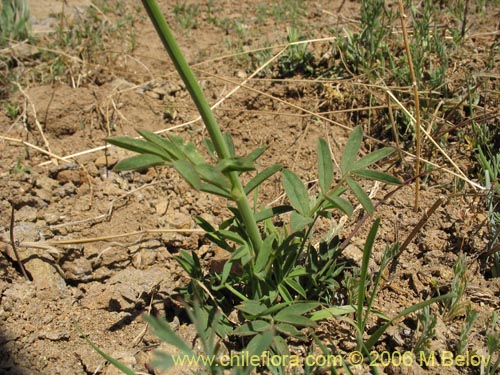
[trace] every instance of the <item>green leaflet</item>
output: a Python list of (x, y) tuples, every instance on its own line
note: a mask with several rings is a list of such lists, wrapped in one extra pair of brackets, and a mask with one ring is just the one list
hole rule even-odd
[(153, 166), (161, 165), (165, 163), (165, 159), (159, 156), (150, 154), (142, 154), (134, 156), (122, 160), (117, 163), (114, 168), (115, 171), (135, 170), (146, 169)]
[(374, 211), (374, 208), (372, 203), (370, 199), (359, 184), (353, 179), (347, 176), (346, 181), (348, 185), (356, 197), (360, 202), (369, 215), (372, 215)]
[(348, 174), (353, 168), (356, 157), (359, 152), (361, 146), (362, 138), (362, 128), (358, 125), (352, 132), (349, 138), (342, 156), (341, 163), (341, 170), (343, 176)]
[(319, 139), (318, 144), (318, 174), (320, 187), (323, 194), (326, 194), (329, 190), (333, 182), (333, 164), (329, 147), (327, 143), (324, 139)]
[(310, 207), (309, 206), (309, 198), (307, 190), (304, 184), (295, 173), (285, 169), (280, 173), (282, 173), (283, 183), (286, 194), (289, 199), (291, 204), (298, 212), (304, 216), (309, 216)]

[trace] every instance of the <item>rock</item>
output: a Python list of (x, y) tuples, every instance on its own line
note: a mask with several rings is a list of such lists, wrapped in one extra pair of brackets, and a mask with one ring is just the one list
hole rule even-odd
[(58, 172), (56, 178), (58, 182), (62, 185), (67, 183), (68, 182), (72, 182), (74, 185), (78, 186), (82, 184), (83, 183), (88, 181), (88, 179), (84, 171), (83, 171), (76, 169), (66, 169)]
[(156, 253), (157, 255), (157, 250), (146, 249), (145, 249), (140, 250), (136, 255), (133, 261), (134, 267), (142, 269), (152, 265), (155, 264), (157, 258)]
[(14, 227), (14, 239), (18, 242), (34, 242), (38, 241), (42, 239), (43, 228), (38, 225), (31, 222), (22, 222)]
[(190, 229), (192, 225), (192, 220), (191, 216), (184, 213), (178, 212), (174, 212), (170, 218), (169, 217), (169, 222), (172, 227), (178, 229)]
[(55, 180), (45, 175), (41, 175), (39, 176), (38, 176), (35, 182), (35, 187), (49, 191), (51, 191), (58, 187), (59, 185), (58, 181)]
[[(356, 245), (350, 244), (341, 252), (341, 257), (344, 258), (354, 265), (354, 266), (361, 267), (362, 263), (363, 254), (363, 250)], [(375, 272), (379, 269), (377, 265), (371, 257), (368, 266), (368, 272)]]
[(141, 301), (141, 296), (145, 293), (151, 293), (153, 287), (159, 284), (166, 276), (166, 272), (164, 267), (153, 267), (146, 270), (130, 269), (125, 269), (117, 273), (108, 280), (105, 285), (98, 283), (92, 284), (89, 288), (88, 292), (81, 302), (83, 307), (91, 308), (106, 309), (109, 311), (120, 311), (132, 309)]
[(72, 195), (76, 193), (76, 188), (74, 184), (71, 181), (67, 182), (67, 183), (55, 190), (55, 194), (62, 198)]
[(70, 335), (68, 331), (64, 329), (51, 330), (47, 329), (39, 333), (38, 338), (53, 341), (68, 341), (70, 337)]
[(38, 211), (36, 208), (29, 206), (23, 206), (16, 212), (15, 217), (16, 221), (27, 222), (33, 222), (36, 220)]
[(24, 43), (17, 43), (7, 48), (0, 49), (0, 56), (11, 59), (16, 60), (21, 60), (32, 59), (36, 55), (40, 54), (40, 50), (36, 47), (30, 44)]
[[(135, 357), (132, 353), (124, 352), (116, 352), (112, 354), (111, 353), (111, 357), (117, 360), (128, 367), (133, 369), (137, 364), (137, 361)], [(106, 370), (104, 375), (121, 375), (124, 373), (114, 366), (110, 364)]]
[(100, 155), (94, 162), (96, 167), (99, 168), (108, 167), (106, 168), (111, 169), (114, 165), (118, 163), (119, 159), (115, 157), (111, 156)]
[(108, 196), (117, 197), (122, 195), (126, 192), (115, 185), (116, 184), (110, 183), (105, 183), (102, 190), (103, 194), (104, 194)]
[(43, 257), (37, 254), (36, 250), (27, 249), (29, 250), (25, 253), (29, 253), (29, 260), (25, 260), (24, 265), (27, 271), (31, 276), (35, 285), (41, 290), (49, 290), (62, 293), (66, 293), (66, 285), (64, 280), (58, 273), (53, 265), (54, 261), (52, 259)]
[(35, 194), (41, 199), (45, 202), (50, 203), (52, 196), (52, 192), (51, 190), (43, 189), (39, 188), (41, 189), (35, 189)]
[[(56, 270), (55, 261), (49, 255), (50, 253), (45, 250), (36, 249), (34, 248), (18, 247), (18, 252), (26, 270), (33, 280), (38, 289), (45, 290), (50, 289), (59, 292), (66, 292), (64, 279), (59, 274)], [(28, 242), (36, 242), (43, 239), (43, 228), (31, 222), (24, 222), (14, 227), (14, 237), (19, 243)], [(7, 253), (12, 259), (16, 258), (10, 246), (7, 249)]]
[(160, 216), (163, 216), (167, 212), (168, 206), (169, 205), (167, 200), (163, 199), (160, 199), (160, 200), (155, 206), (156, 213)]
[(46, 212), (44, 216), (45, 219), (48, 225), (54, 225), (61, 222), (65, 218), (61, 216), (52, 212)]
[(64, 272), (65, 277), (67, 280), (83, 282), (87, 282), (93, 279), (93, 272), (91, 263), (86, 257), (81, 257), (65, 263), (61, 266)]

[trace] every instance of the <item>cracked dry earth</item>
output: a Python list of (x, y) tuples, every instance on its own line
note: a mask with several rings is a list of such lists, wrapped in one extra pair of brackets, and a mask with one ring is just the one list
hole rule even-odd
[[(149, 313), (166, 316), (177, 333), (189, 343), (196, 343), (195, 332), (178, 302), (172, 299), (175, 289), (186, 284), (188, 279), (172, 257), (181, 250), (196, 251), (208, 273), (221, 265), (228, 255), (209, 243), (192, 219), (199, 215), (216, 226), (229, 215), (224, 200), (193, 191), (170, 169), (153, 169), (143, 172), (114, 173), (112, 166), (128, 154), (115, 148), (103, 149), (104, 139), (108, 134), (134, 135), (136, 126), (154, 131), (167, 129), (201, 144), (204, 135), (200, 123), (188, 123), (197, 116), (185, 88), (173, 72), (154, 31), (141, 12), (135, 25), (141, 31), (134, 54), (117, 54), (107, 66), (105, 61), (79, 67), (72, 79), (27, 87), (12, 98), (26, 104), (25, 117), (14, 121), (2, 112), (0, 116), (1, 135), (26, 141), (61, 157), (92, 150), (64, 161), (44, 155), (32, 147), (2, 141), (0, 175), (0, 247), (0, 374), (19, 375), (52, 374), (118, 374), (117, 370), (108, 364), (81, 337), (82, 332), (108, 353), (139, 372), (154, 374), (149, 365), (153, 349), (173, 350), (152, 335), (142, 317)], [(467, 254), (467, 298), (480, 315), (469, 336), (469, 350), (480, 354), (485, 352), (485, 331), (492, 313), (500, 308), (500, 280), (490, 277), (487, 267), (478, 256), (487, 244), (480, 201), (457, 194), (438, 207), (402, 255), (382, 287), (374, 305), (390, 317), (424, 299), (448, 291), (454, 277), (453, 266), (461, 253)], [(308, 182), (316, 179), (316, 143), (319, 136), (331, 140), (334, 157), (339, 158), (350, 132), (326, 122), (316, 123), (285, 102), (313, 110), (329, 98), (319, 97), (317, 87), (298, 81), (289, 86), (256, 81), (253, 87), (271, 94), (273, 98), (242, 88), (228, 98), (216, 113), (222, 127), (233, 136), (237, 150), (244, 154), (261, 145), (269, 146), (259, 168), (282, 162)], [(376, 271), (385, 245), (404, 240), (439, 196), (448, 196), (455, 179), (447, 173), (436, 173), (422, 186), (420, 211), (412, 210), (414, 187), (408, 185), (384, 200), (389, 188), (368, 183), (364, 185), (377, 202), (383, 200), (375, 215), (383, 219), (370, 269)], [(220, 41), (225, 33), (202, 19), (198, 27), (188, 32), (177, 27), (178, 40), (190, 61), (201, 62), (224, 53)], [(233, 60), (218, 60), (202, 65), (199, 72), (209, 100), (214, 103), (234, 87), (226, 81), (213, 79), (204, 70), (236, 80), (247, 75)], [(411, 350), (419, 329), (415, 314), (393, 325), (376, 346), (377, 351)], [(322, 323), (316, 333), (343, 354), (353, 351), (357, 342), (345, 321), (331, 319)], [(436, 332), (429, 345), (436, 352), (454, 349), (464, 320), (445, 321), (441, 317), (442, 305), (430, 307), (438, 317)], [(339, 22), (333, 11), (344, 1), (319, 1), (307, 4), (308, 21), (316, 26), (319, 34)], [(45, 0), (33, 3), (32, 15), (40, 33), (52, 30), (61, 2)], [(388, 366), (381, 371), (387, 374), (476, 374), (481, 369), (469, 367), (424, 368), (416, 364), (407, 368)], [(349, 266), (360, 266), (364, 241), (370, 226), (370, 218), (361, 225), (343, 256)], [(255, 5), (227, 1), (219, 10), (224, 17), (252, 21), (256, 13)], [(273, 41), (286, 41), (286, 29), (268, 20), (259, 31)], [(261, 202), (270, 203), (282, 194), (277, 177), (263, 187)], [(14, 214), (13, 236), (30, 281), (23, 279), (10, 242), (11, 208)], [(91, 2), (67, 1), (66, 16), (80, 14)], [(360, 210), (339, 229), (345, 238), (363, 218)], [(348, 0), (343, 6), (344, 17), (355, 17), (359, 4)], [(352, 116), (338, 113), (334, 120), (353, 128)], [(455, 159), (465, 166), (469, 156), (456, 151)], [(343, 218), (335, 217), (323, 227), (337, 227)], [(330, 109), (345, 109), (346, 103), (332, 101)], [(134, 12), (135, 2), (127, 0), (124, 12)], [(161, 3), (164, 10), (174, 5), (172, 1)], [(43, 138), (35, 123), (43, 125)], [(395, 172), (403, 178), (408, 177), (403, 170)], [(179, 368), (170, 374), (184, 373)]]

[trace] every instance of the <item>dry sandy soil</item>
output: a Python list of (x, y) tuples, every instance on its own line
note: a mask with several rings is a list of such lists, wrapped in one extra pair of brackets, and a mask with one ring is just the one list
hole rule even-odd
[[(181, 308), (170, 299), (176, 288), (187, 284), (187, 277), (172, 257), (182, 249), (197, 252), (207, 268), (225, 257), (213, 247), (196, 227), (193, 218), (199, 214), (215, 225), (228, 216), (226, 201), (193, 191), (172, 169), (152, 169), (146, 172), (115, 173), (111, 167), (128, 153), (116, 148), (103, 148), (107, 135), (135, 135), (134, 128), (174, 132), (200, 144), (205, 134), (189, 97), (139, 4), (133, 1), (109, 2), (110, 10), (86, 1), (44, 1), (32, 1), (33, 29), (43, 50), (57, 26), (70, 30), (93, 16), (106, 32), (97, 42), (85, 37), (85, 44), (71, 46), (71, 39), (49, 59), (30, 52), (12, 57), (22, 90), (4, 96), (4, 102), (19, 103), (19, 112), (13, 116), (1, 110), (0, 125), (2, 162), (0, 168), (0, 235), (0, 373), (14, 375), (53, 374), (116, 374), (115, 370), (80, 337), (82, 332), (107, 352), (140, 372), (153, 374), (148, 362), (160, 342), (148, 331), (142, 315), (152, 312), (169, 317), (177, 333), (192, 343), (194, 332)], [(356, 85), (356, 80), (334, 81), (325, 85), (303, 80), (300, 75), (272, 82), (273, 71), (254, 77), (248, 67), (260, 65), (246, 55), (228, 56), (237, 52), (286, 42), (286, 28), (290, 13), (281, 21), (261, 2), (213, 1), (213, 15), (233, 26), (214, 25), (203, 0), (194, 26), (172, 13), (175, 1), (162, 1), (162, 6), (189, 61), (193, 63), (210, 103), (225, 99), (215, 111), (222, 127), (232, 135), (239, 153), (244, 154), (263, 144), (269, 147), (259, 166), (282, 163), (308, 181), (315, 181), (317, 137), (327, 138), (338, 161), (351, 129), (358, 123), (379, 140), (391, 144), (383, 125), (382, 108), (366, 110), (366, 88)], [(381, 201), (374, 216), (383, 218), (372, 267), (376, 269), (385, 245), (404, 240), (440, 196), (444, 199), (402, 254), (381, 290), (374, 306), (390, 317), (418, 301), (449, 291), (454, 277), (453, 266), (461, 253), (466, 255), (468, 287), (462, 300), (480, 313), (468, 337), (468, 351), (477, 354), (486, 354), (486, 334), (492, 313), (500, 308), (500, 279), (491, 277), (491, 263), (481, 255), (488, 242), (484, 201), (474, 195), (477, 190), (445, 171), (430, 174), (422, 183), (419, 210), (413, 210), (414, 184), (409, 184), (385, 199), (392, 188), (366, 183), (375, 201)], [(302, 31), (317, 38), (333, 36), (329, 30), (358, 23), (358, 2), (320, 0), (303, 4)], [(491, 6), (484, 16), (472, 16), (466, 49), (471, 54), (453, 62), (456, 73), (481, 66), (474, 58), (498, 37), (495, 16), (500, 10)], [(464, 323), (463, 312), (448, 320), (442, 303), (430, 307), (437, 320), (436, 331), (428, 346), (437, 353), (454, 350)], [(421, 330), (415, 313), (394, 325), (375, 347), (379, 351), (410, 351)], [(359, 266), (361, 251), (372, 218), (365, 218), (360, 210), (339, 229), (344, 238), (361, 222), (344, 257), (351, 266)], [(344, 354), (355, 348), (355, 339), (344, 322), (333, 320), (322, 323), (317, 332)], [(379, 369), (383, 374), (480, 374), (480, 366), (424, 367), (415, 365), (408, 368), (392, 366)], [(474, 181), (470, 150), (451, 136), (445, 146), (455, 161)], [(261, 200), (268, 205), (283, 194), (277, 177), (263, 190)], [(12, 234), (31, 281), (24, 279), (16, 262), (10, 241), (11, 213), (15, 214)], [(328, 56), (331, 40), (310, 44), (317, 66)], [(410, 159), (391, 171), (406, 181), (413, 174)], [(447, 170), (453, 169), (440, 155), (428, 147), (425, 155)], [(375, 99), (384, 98), (384, 92), (373, 89)], [(249, 78), (245, 86), (233, 91), (237, 83)], [(119, 30), (111, 30), (119, 21), (125, 25)], [(342, 218), (336, 217), (329, 225), (337, 226)], [(309, 113), (330, 112), (320, 118)], [(367, 141), (365, 149), (377, 145)], [(104, 45), (100, 51), (91, 43)]]

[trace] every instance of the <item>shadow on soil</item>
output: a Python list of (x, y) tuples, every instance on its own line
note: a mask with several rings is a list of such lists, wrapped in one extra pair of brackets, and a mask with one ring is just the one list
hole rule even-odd
[(15, 363), (19, 362), (22, 356), (21, 348), (17, 347), (17, 346), (14, 340), (9, 340), (5, 335), (5, 330), (3, 326), (0, 326), (0, 375), (37, 375), (38, 373), (31, 370), (21, 365)]

